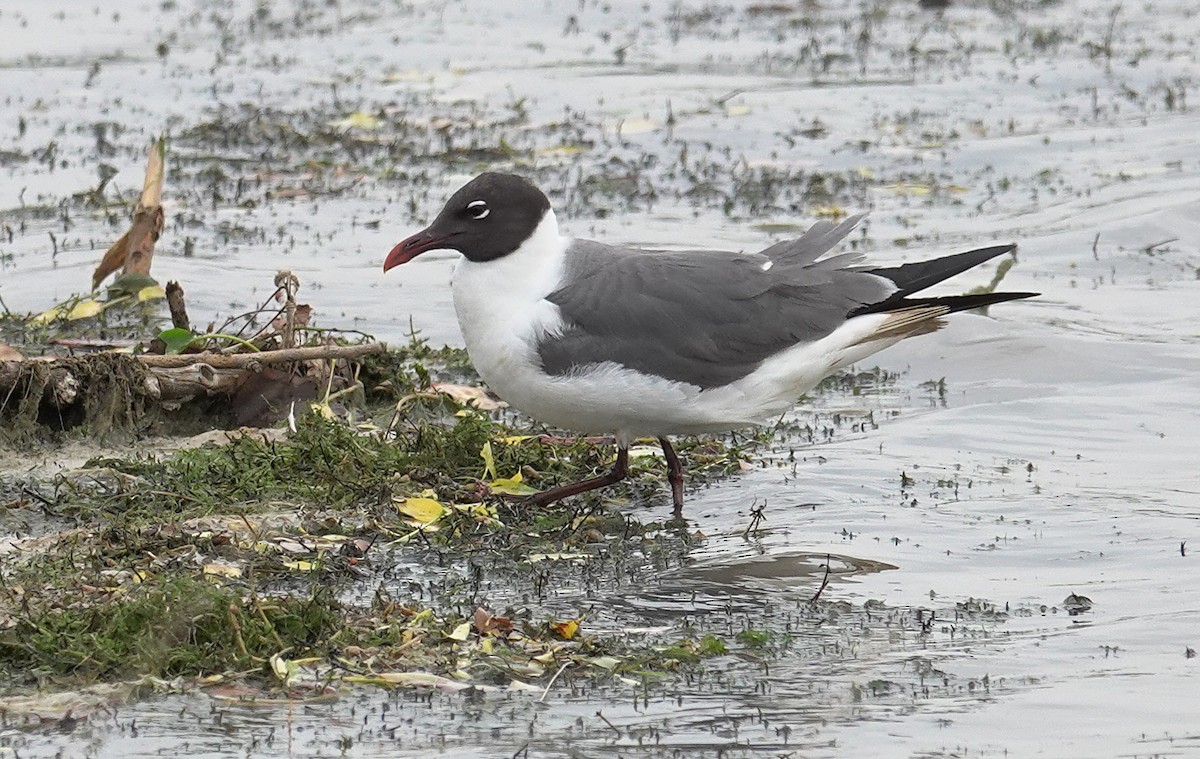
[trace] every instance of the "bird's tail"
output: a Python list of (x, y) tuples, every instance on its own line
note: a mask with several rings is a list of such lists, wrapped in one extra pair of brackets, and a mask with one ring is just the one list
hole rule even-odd
[(916, 298), (908, 297), (914, 294), (998, 256), (1010, 253), (1017, 247), (1011, 244), (983, 248), (930, 260), (906, 264), (896, 267), (870, 269), (865, 271), (892, 281), (898, 287), (897, 291), (881, 302), (860, 307), (849, 315), (854, 316), (863, 314), (899, 311), (904, 309), (924, 307), (945, 307), (947, 313), (985, 307), (996, 303), (1032, 297), (1039, 294), (1031, 292), (994, 292), (972, 293), (963, 295)]

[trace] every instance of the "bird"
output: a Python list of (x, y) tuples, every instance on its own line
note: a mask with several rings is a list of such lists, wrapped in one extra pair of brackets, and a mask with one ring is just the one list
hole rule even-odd
[(513, 173), (485, 172), (455, 191), (429, 226), (398, 243), (385, 258), (384, 273), (432, 249), (459, 252), (451, 283), (454, 307), (470, 360), (488, 387), (511, 406), (542, 423), (587, 434), (612, 434), (618, 447), (614, 466), (604, 474), (549, 488), (529, 497), (534, 504), (546, 504), (619, 482), (628, 475), (629, 446), (637, 439), (655, 437), (663, 449), (676, 518), (681, 516), (684, 502), (684, 470), (668, 436), (725, 432), (777, 418), (828, 375), (909, 337), (937, 331), (950, 313), (1036, 296), (1037, 292), (996, 292), (943, 296), (918, 296), (926, 288), (1017, 248), (1008, 243), (891, 267), (869, 267), (858, 252), (834, 252), (864, 216), (815, 222), (804, 234), (751, 253), (712, 250), (668, 251), (624, 247), (563, 235), (548, 197), (532, 181)]

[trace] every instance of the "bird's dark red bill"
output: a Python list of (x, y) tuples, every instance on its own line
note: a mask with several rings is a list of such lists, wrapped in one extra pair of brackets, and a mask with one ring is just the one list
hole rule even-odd
[(386, 258), (383, 267), (384, 272), (409, 261), (424, 252), (446, 246), (446, 238), (439, 235), (431, 234), (427, 231), (423, 231), (409, 237), (398, 244), (392, 249)]

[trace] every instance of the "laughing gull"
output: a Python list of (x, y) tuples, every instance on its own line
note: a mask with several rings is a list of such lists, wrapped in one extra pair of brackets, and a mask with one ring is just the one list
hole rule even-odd
[(863, 216), (815, 224), (803, 235), (751, 254), (707, 250), (671, 252), (626, 248), (562, 236), (549, 200), (536, 186), (521, 176), (486, 172), (456, 191), (430, 226), (396, 245), (384, 262), (384, 272), (430, 250), (452, 250), (462, 254), (452, 279), (453, 301), (469, 355), (481, 378), (501, 399), (539, 421), (584, 433), (614, 433), (617, 447), (616, 465), (606, 474), (544, 490), (530, 498), (541, 505), (617, 482), (628, 476), (628, 445), (637, 438), (656, 436), (665, 455), (676, 514), (682, 513), (683, 469), (666, 435), (726, 431), (778, 417), (827, 375), (911, 336), (936, 331), (948, 313), (1036, 295), (1020, 292), (913, 298), (915, 293), (995, 257), (1014, 251), (1016, 245), (1002, 245), (889, 268), (864, 267), (857, 252), (822, 257), (849, 234)]

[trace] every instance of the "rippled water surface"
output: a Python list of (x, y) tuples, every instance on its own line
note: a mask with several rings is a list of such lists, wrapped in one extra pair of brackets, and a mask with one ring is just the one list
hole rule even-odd
[[(1200, 168), (1199, 17), (1193, 3), (953, 2), (939, 14), (909, 2), (711, 4), (650, 2), (252, 2), (7, 0), (0, 8), (0, 219), (0, 297), (11, 311), (38, 311), (86, 287), (93, 265), (120, 222), (70, 199), (97, 186), (100, 163), (120, 169), (108, 193), (137, 190), (145, 144), (160, 131), (172, 135), (168, 226), (154, 263), (157, 276), (184, 282), (194, 322), (238, 312), (268, 290), (276, 269), (297, 271), (321, 322), (403, 341), (411, 324), (435, 342), (460, 342), (446, 286), (451, 259), (430, 254), (383, 277), (379, 267), (389, 247), (431, 219), (448, 193), (482, 167), (513, 167), (539, 177), (570, 233), (612, 241), (663, 246), (761, 247), (834, 208), (872, 211), (861, 243), (874, 260), (893, 263), (996, 241), (1021, 243), (1003, 288), (1041, 291), (1042, 298), (957, 317), (950, 328), (880, 354), (879, 365), (902, 376), (886, 393), (831, 396), (796, 412), (799, 421), (870, 413), (875, 424), (819, 442), (781, 442), (796, 455), (689, 494), (689, 529), (707, 536), (681, 566), (642, 567), (639, 581), (600, 588), (565, 582), (555, 602), (568, 609), (597, 605), (599, 630), (778, 631), (764, 654), (731, 656), (701, 674), (642, 689), (562, 687), (538, 698), (355, 691), (328, 705), (245, 708), (192, 695), (142, 701), (54, 732), (0, 724), (0, 756), (224, 756), (1200, 756), (1200, 629)], [(845, 601), (843, 615), (817, 624), (807, 607), (830, 564), (825, 600)], [(646, 519), (668, 516), (669, 497), (629, 507)], [(744, 538), (752, 505), (766, 504), (762, 531)], [(1095, 606), (1073, 617), (1062, 604), (1074, 592)], [(380, 118), (374, 129), (339, 121), (356, 112)], [(991, 270), (964, 275), (961, 289), (987, 282)], [(920, 384), (945, 378), (943, 395)]]

